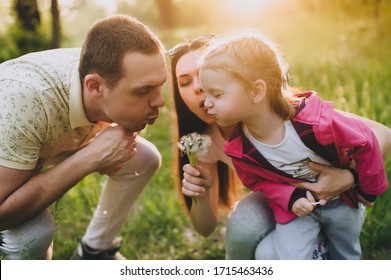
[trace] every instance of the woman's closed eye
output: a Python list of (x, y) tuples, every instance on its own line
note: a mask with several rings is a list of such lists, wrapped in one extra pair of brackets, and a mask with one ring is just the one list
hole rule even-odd
[(178, 86), (181, 87), (187, 87), (191, 85), (192, 84), (192, 80), (190, 79), (180, 79), (182, 80), (178, 80)]
[(187, 82), (179, 84), (179, 87), (183, 87), (181, 88), (186, 87), (187, 87), (191, 85), (191, 82)]

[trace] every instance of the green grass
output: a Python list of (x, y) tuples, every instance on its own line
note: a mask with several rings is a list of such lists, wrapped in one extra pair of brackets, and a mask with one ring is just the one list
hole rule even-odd
[[(148, 127), (142, 136), (152, 139), (161, 152), (163, 159), (162, 166), (139, 199), (130, 215), (133, 219), (128, 219), (121, 232), (123, 245), (122, 253), (130, 259), (223, 259), (225, 254), (222, 241), (224, 237), (223, 229), (225, 224), (223, 215), (219, 230), (208, 238), (202, 238), (193, 230), (187, 215), (182, 205), (178, 203), (178, 198), (174, 188), (172, 168), (173, 145), (171, 139), (170, 133), (167, 128), (167, 122), (170, 118), (168, 110), (163, 110), (160, 119), (152, 126)], [(51, 209), (55, 214), (58, 230), (55, 236), (54, 259), (70, 259), (76, 244), (77, 237), (83, 235), (90, 218), (98, 201), (98, 196), (103, 177), (92, 173), (72, 189)]]
[[(275, 21), (272, 27), (267, 20), (259, 23), (260, 27), (267, 28), (268, 34), (272, 34), (280, 44), (284, 54), (291, 66), (292, 84), (305, 89), (315, 89), (322, 98), (335, 101), (335, 108), (349, 111), (375, 120), (391, 127), (391, 58), (389, 54), (391, 39), (391, 4), (382, 2), (381, 16), (376, 19), (372, 15), (370, 6), (359, 9), (340, 9), (339, 1), (306, 1), (313, 4), (289, 12), (289, 22)], [(168, 104), (155, 124), (147, 128), (143, 135), (157, 146), (163, 157), (163, 163), (161, 168), (138, 200), (130, 216), (121, 232), (123, 239), (123, 254), (130, 259), (224, 259), (225, 255), (223, 240), (227, 213), (222, 213), (220, 223), (214, 234), (207, 238), (203, 238), (195, 233), (184, 208), (179, 204), (173, 181), (172, 157), (175, 146), (172, 142), (171, 129), (171, 106)], [(76, 244), (77, 237), (84, 233), (97, 202), (102, 178), (92, 173), (65, 195), (52, 209), (56, 209), (55, 214), (58, 230), (55, 235), (54, 259), (70, 259)], [(378, 198), (374, 207), (369, 209), (361, 237), (364, 259), (391, 259), (391, 191), (387, 192)], [(386, 164), (387, 176), (391, 179), (391, 157), (387, 157)], [(175, 39), (167, 38), (166, 46), (171, 46)], [(168, 87), (164, 87), (164, 93), (169, 103)], [(346, 1), (352, 5), (359, 1)], [(281, 8), (278, 13), (288, 13)], [(328, 9), (323, 9), (321, 5), (326, 5)], [(323, 3), (335, 3), (328, 6)], [(209, 29), (203, 33), (210, 33)], [(192, 35), (190, 30), (188, 38)]]

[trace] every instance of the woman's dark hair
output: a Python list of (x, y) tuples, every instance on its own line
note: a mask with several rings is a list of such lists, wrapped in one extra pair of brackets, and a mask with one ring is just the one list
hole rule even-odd
[[(174, 143), (177, 143), (182, 136), (193, 132), (195, 132), (202, 134), (206, 133), (209, 125), (203, 121), (190, 111), (180, 95), (179, 88), (176, 77), (176, 66), (179, 59), (185, 54), (192, 51), (199, 51), (211, 40), (213, 36), (203, 36), (179, 44), (170, 49), (169, 53), (171, 60), (171, 69), (172, 91), (173, 99), (175, 107), (176, 120), (178, 129), (174, 135)], [(234, 173), (225, 163), (218, 161), (217, 164), (219, 180), (219, 199), (221, 204), (227, 207), (231, 207), (233, 189), (235, 186), (233, 178), (235, 178)], [(174, 167), (176, 171), (175, 175), (177, 188), (180, 194), (182, 194), (181, 190), (182, 186), (183, 174), (182, 167), (189, 162), (187, 157), (181, 155), (178, 148), (175, 149)], [(192, 198), (185, 196), (183, 196), (188, 209), (190, 209), (192, 202)]]

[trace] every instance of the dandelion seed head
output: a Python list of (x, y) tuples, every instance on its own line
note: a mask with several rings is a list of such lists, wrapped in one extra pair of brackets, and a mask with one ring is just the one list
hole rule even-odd
[(188, 156), (190, 164), (194, 166), (196, 165), (198, 160), (198, 156), (206, 153), (211, 143), (211, 139), (209, 135), (202, 135), (194, 132), (187, 135), (182, 136), (178, 142), (178, 146), (182, 153), (186, 154)]
[(200, 154), (206, 152), (211, 143), (211, 139), (209, 135), (202, 135), (194, 132), (189, 134), (188, 134), (181, 137), (179, 142), (178, 145), (179, 149), (184, 153), (188, 153), (188, 152)]

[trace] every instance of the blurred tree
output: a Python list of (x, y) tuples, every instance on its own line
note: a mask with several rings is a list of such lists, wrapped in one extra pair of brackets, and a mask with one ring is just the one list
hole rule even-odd
[(16, 0), (14, 3), (14, 10), (16, 13), (17, 20), (14, 25), (11, 26), (9, 30), (9, 34), (15, 43), (17, 50), (16, 55), (19, 56), (30, 52), (42, 50), (48, 48), (48, 41), (45, 36), (41, 30), (40, 26), (41, 20), (36, 0)]
[(159, 11), (159, 20), (163, 28), (169, 29), (170, 28), (174, 28), (176, 24), (176, 19), (175, 14), (173, 0), (155, 0), (155, 2)]
[(107, 16), (107, 12), (101, 5), (97, 5), (95, 1), (89, 0), (76, 0), (68, 3), (68, 7), (61, 5), (61, 11), (66, 13), (66, 16), (61, 18), (61, 23), (62, 27), (61, 34), (62, 38), (61, 45), (64, 47), (80, 47), (87, 32), (91, 25), (97, 20), (106, 16)]
[(377, 18), (379, 17), (379, 13), (380, 9), (381, 0), (375, 0), (374, 7), (374, 17)]
[(51, 0), (51, 7), (52, 23), (52, 27), (51, 48), (57, 48), (60, 46), (61, 36), (61, 29), (60, 18), (58, 2), (57, 0)]
[(16, 0), (15, 6), (15, 10), (17, 15), (18, 20), (24, 30), (29, 31), (35, 32), (40, 23), (40, 15), (38, 10), (37, 1), (35, 0)]
[[(380, 8), (381, 0), (374, 0), (374, 4), (372, 5), (374, 5), (373, 10), (374, 17), (377, 18), (379, 17)], [(361, 0), (361, 2), (363, 5), (367, 5), (368, 4), (368, 0)]]
[(125, 13), (131, 15), (135, 17), (139, 20), (151, 27), (160, 26), (162, 25), (159, 18), (160, 17), (158, 9), (155, 0), (142, 0), (144, 1), (136, 0), (131, 1), (125, 0), (117, 0), (117, 11), (121, 13)]
[(195, 29), (206, 29), (206, 31), (201, 31), (204, 33), (208, 33), (211, 26), (214, 25), (223, 24), (224, 26), (224, 21), (221, 20), (221, 6), (225, 3), (220, 0), (209, 0), (206, 6), (204, 2), (193, 0), (175, 0), (176, 8), (175, 12), (180, 22), (179, 27), (183, 27)]

